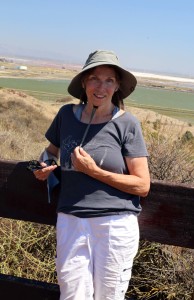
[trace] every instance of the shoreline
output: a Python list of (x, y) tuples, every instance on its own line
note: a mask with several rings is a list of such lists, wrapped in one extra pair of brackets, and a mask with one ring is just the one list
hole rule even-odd
[(167, 75), (163, 75), (151, 73), (136, 72), (132, 72), (134, 76), (142, 78), (155, 79), (170, 81), (173, 81), (185, 83), (193, 83), (194, 85), (194, 78), (184, 77), (173, 76)]

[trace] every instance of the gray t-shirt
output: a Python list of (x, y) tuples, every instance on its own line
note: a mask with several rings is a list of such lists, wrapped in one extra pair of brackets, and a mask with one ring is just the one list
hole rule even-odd
[[(85, 174), (75, 171), (71, 163), (71, 159), (70, 155), (73, 151), (75, 147), (79, 145), (81, 141), (86, 128), (87, 124), (81, 122), (75, 117), (72, 104), (62, 106), (45, 135), (50, 142), (60, 149), (61, 179), (61, 188), (57, 211), (75, 215), (79, 217), (96, 217), (115, 214), (123, 214), (132, 211), (138, 214), (141, 210), (140, 201), (140, 197), (135, 195), (129, 194), (103, 183)], [(91, 125), (85, 140), (83, 147), (91, 156), (99, 167), (108, 171), (121, 174), (128, 174), (128, 170), (125, 161), (125, 157), (142, 157), (148, 155), (142, 133), (139, 121), (134, 116), (127, 112), (105, 123)]]

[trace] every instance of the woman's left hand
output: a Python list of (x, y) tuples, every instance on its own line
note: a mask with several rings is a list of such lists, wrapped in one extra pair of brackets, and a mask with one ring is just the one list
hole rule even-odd
[(76, 147), (71, 155), (72, 164), (73, 164), (75, 170), (81, 172), (82, 172), (89, 175), (89, 173), (97, 167), (96, 163), (95, 162), (89, 154), (82, 148), (78, 146), (79, 147)]

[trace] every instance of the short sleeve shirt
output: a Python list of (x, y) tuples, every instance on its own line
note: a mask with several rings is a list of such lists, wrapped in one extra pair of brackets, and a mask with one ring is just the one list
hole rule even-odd
[[(61, 188), (57, 211), (75, 215), (79, 217), (96, 217), (106, 215), (126, 213), (132, 211), (137, 214), (141, 211), (140, 200), (139, 196), (126, 193), (99, 181), (85, 174), (75, 171), (71, 163), (71, 154), (76, 146), (79, 146), (87, 126), (87, 124), (83, 123), (76, 118), (73, 111), (73, 104), (62, 106), (46, 133), (46, 138), (53, 144), (60, 149), (61, 179)], [(125, 112), (125, 113), (105, 123), (97, 124), (91, 124), (83, 145), (84, 150), (93, 158), (99, 167), (108, 171), (121, 174), (128, 174), (128, 170), (125, 161), (125, 157), (144, 157), (148, 155), (145, 143), (142, 134), (140, 123), (132, 114)]]

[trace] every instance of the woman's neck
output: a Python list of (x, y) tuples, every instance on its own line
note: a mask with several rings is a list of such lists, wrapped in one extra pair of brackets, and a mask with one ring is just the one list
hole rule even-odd
[[(113, 112), (115, 107), (112, 103), (110, 107), (105, 107), (99, 106), (96, 110), (91, 123), (94, 124), (102, 123), (107, 122), (112, 119)], [(81, 121), (85, 123), (88, 123), (90, 119), (92, 113), (93, 107), (87, 104), (83, 111), (82, 112)]]

